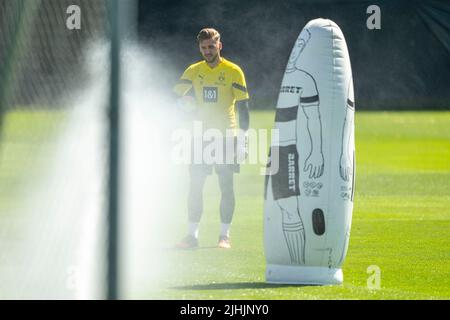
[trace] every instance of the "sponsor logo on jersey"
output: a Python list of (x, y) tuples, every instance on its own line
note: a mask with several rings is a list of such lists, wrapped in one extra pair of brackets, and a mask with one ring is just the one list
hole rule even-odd
[(225, 73), (223, 72), (221, 72), (218, 78), (218, 81), (217, 81), (213, 84), (217, 85), (224, 86), (226, 85), (225, 80)]
[(294, 86), (282, 86), (280, 90), (280, 93), (292, 93), (299, 94), (302, 87)]
[(218, 99), (218, 92), (217, 87), (203, 87), (203, 101), (206, 103), (217, 103)]

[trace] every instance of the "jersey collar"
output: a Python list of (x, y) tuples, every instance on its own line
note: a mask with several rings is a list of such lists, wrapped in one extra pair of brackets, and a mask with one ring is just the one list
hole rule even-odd
[(209, 66), (209, 64), (205, 61), (204, 61), (208, 69), (209, 68), (210, 70), (214, 70), (220, 66), (225, 60), (225, 58), (221, 57), (220, 58), (219, 63), (213, 68)]

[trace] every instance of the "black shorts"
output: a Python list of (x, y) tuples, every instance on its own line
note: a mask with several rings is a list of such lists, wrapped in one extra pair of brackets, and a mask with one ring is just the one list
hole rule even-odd
[(268, 170), (265, 183), (265, 198), (267, 198), (267, 191), (269, 176), (270, 174), (272, 191), (274, 200), (300, 195), (299, 182), (299, 155), (295, 144), (292, 145), (271, 147), (269, 155), (269, 162), (267, 166)]
[[(236, 142), (236, 138), (234, 137), (231, 145), (228, 145), (234, 147), (227, 149), (227, 144), (226, 138), (222, 141), (223, 149), (223, 158), (219, 159), (218, 163), (210, 163), (202, 161), (199, 163), (195, 163), (194, 154), (194, 147), (192, 147), (191, 152), (191, 159), (190, 170), (191, 174), (203, 174), (210, 175), (215, 170), (216, 174), (220, 174), (229, 172), (234, 173), (240, 173), (240, 164), (236, 162), (235, 152)], [(208, 146), (208, 143), (203, 142), (201, 147), (204, 153), (206, 147)], [(192, 141), (192, 146), (194, 145), (194, 141)], [(233, 161), (229, 161), (230, 158)]]
[(240, 173), (240, 165), (238, 164), (191, 164), (190, 166), (190, 170), (191, 174), (200, 174), (211, 175), (214, 168), (214, 170), (218, 175), (223, 173), (230, 172), (234, 174), (235, 173)]

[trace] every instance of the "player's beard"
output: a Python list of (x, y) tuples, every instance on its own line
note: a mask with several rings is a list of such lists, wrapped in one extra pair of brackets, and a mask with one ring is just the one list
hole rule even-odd
[(204, 56), (204, 60), (205, 59), (207, 63), (213, 64), (213, 63), (217, 62), (219, 54), (218, 53), (210, 57)]

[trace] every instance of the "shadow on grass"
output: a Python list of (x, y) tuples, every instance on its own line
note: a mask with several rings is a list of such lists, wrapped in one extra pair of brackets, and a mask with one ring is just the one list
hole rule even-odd
[(269, 289), (278, 288), (301, 287), (311, 287), (317, 285), (305, 285), (283, 284), (271, 284), (263, 282), (238, 282), (236, 283), (216, 283), (195, 285), (185, 286), (179, 286), (173, 287), (170, 289), (181, 290), (229, 290), (250, 289)]

